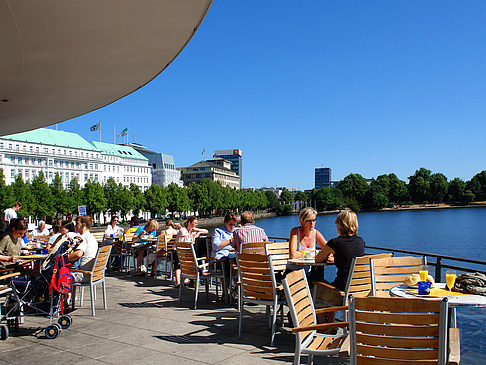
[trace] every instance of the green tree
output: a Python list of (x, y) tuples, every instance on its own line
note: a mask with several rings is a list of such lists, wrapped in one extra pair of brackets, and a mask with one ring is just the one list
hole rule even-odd
[(442, 203), (447, 197), (448, 185), (447, 179), (444, 174), (439, 173), (431, 174), (430, 183), (430, 195), (432, 202), (438, 203)]
[(477, 201), (486, 201), (486, 170), (483, 170), (483, 171), (477, 174), (469, 181), (467, 185), (467, 189), (470, 190), (474, 194)]
[(10, 207), (15, 203), (14, 198), (11, 193), (11, 187), (6, 185), (4, 172), (2, 168), (0, 168), (0, 212), (2, 212), (6, 209)]
[(107, 202), (104, 194), (102, 186), (97, 182), (92, 182), (88, 180), (82, 190), (83, 192), (84, 204), (81, 205), (86, 205), (87, 213), (92, 216), (100, 213), (105, 211)]
[(52, 215), (54, 211), (53, 206), (53, 199), (51, 191), (48, 184), (45, 179), (44, 173), (41, 170), (33, 179), (31, 185), (31, 192), (34, 199), (34, 203), (32, 208), (34, 213), (38, 217), (44, 217), (50, 215)]
[(199, 212), (200, 214), (204, 214), (208, 213), (210, 205), (208, 193), (206, 189), (206, 185), (193, 183), (188, 184), (190, 185), (187, 188), (189, 197), (192, 202), (193, 208), (194, 210)]
[(140, 212), (144, 210), (146, 202), (145, 203), (145, 198), (143, 194), (138, 185), (131, 183), (130, 186), (130, 190), (132, 194), (133, 198), (133, 202), (131, 208), (133, 211), (134, 216), (138, 216)]
[(53, 181), (50, 186), (51, 193), (52, 199), (53, 211), (57, 214), (61, 214), (70, 213), (70, 200), (67, 192), (64, 188), (59, 173), (56, 173)]
[(22, 175), (18, 174), (15, 178), (11, 186), (11, 193), (15, 201), (11, 203), (12, 205), (17, 201), (22, 202), (22, 207), (17, 213), (19, 217), (27, 217), (33, 215), (34, 213), (32, 209), (34, 200), (31, 193), (30, 184), (26, 184), (23, 180)]
[(459, 202), (464, 202), (466, 190), (466, 183), (462, 180), (459, 178), (453, 178), (449, 183), (448, 189), (449, 199), (450, 201)]
[(386, 188), (383, 187), (382, 182), (375, 180), (371, 184), (366, 196), (366, 207), (373, 209), (380, 209), (384, 208), (388, 206), (388, 195), (386, 192)]
[(278, 207), (279, 204), (277, 195), (271, 191), (267, 190), (265, 193), (268, 203), (268, 205), (269, 209), (274, 210)]
[(414, 203), (423, 203), (430, 200), (431, 197), (430, 192), (430, 187), (431, 171), (424, 168), (419, 168), (421, 169), (415, 171), (415, 174), (409, 177), (409, 185), (408, 183), (409, 193), (411, 198)]
[(103, 186), (103, 192), (106, 199), (106, 207), (107, 211), (109, 211), (111, 215), (117, 214), (117, 213), (120, 209), (120, 202), (118, 202), (116, 198), (118, 186), (115, 181), (113, 177), (110, 177)]
[(69, 213), (76, 213), (78, 206), (83, 205), (84, 199), (83, 192), (78, 182), (77, 178), (73, 178), (70, 182), (68, 186), (66, 198), (67, 209), (66, 212)]
[(170, 183), (167, 188), (168, 196), (168, 209), (172, 212), (182, 212), (187, 211), (191, 209), (189, 198), (187, 194), (187, 190), (181, 187), (174, 183)]
[(223, 196), (222, 187), (219, 182), (213, 182), (208, 179), (204, 179), (201, 183), (207, 191), (209, 200), (209, 209), (212, 214), (215, 211), (220, 211), (223, 207)]
[(365, 199), (369, 186), (365, 179), (359, 174), (349, 174), (340, 182), (337, 188), (342, 191), (345, 201), (353, 201), (353, 198), (360, 205), (365, 205)]
[(281, 204), (290, 204), (290, 203), (292, 200), (292, 195), (287, 189), (283, 189), (283, 190), (280, 195), (279, 200)]
[(117, 206), (122, 218), (126, 220), (126, 215), (133, 209), (135, 204), (134, 200), (134, 196), (131, 190), (125, 186), (120, 183), (117, 187), (115, 197), (116, 202), (115, 206)]
[(319, 211), (331, 210), (336, 208), (336, 204), (335, 197), (332, 192), (332, 189), (328, 187), (322, 187), (314, 193), (315, 205), (316, 209)]
[(407, 187), (404, 181), (398, 179), (398, 177), (394, 173), (388, 174), (389, 188), (388, 198), (390, 202), (397, 204), (401, 204), (406, 201), (408, 201), (408, 192)]
[(161, 212), (165, 213), (165, 211), (168, 206), (167, 196), (167, 192), (162, 187), (158, 185), (152, 184), (144, 193), (145, 200), (146, 204), (146, 209), (150, 212), (152, 217), (155, 218), (157, 214), (160, 214)]

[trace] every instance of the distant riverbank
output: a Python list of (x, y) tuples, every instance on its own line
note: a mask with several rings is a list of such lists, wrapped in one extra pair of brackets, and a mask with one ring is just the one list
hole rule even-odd
[[(222, 226), (224, 222), (224, 217), (214, 217), (212, 218), (203, 218), (199, 219), (198, 223), (198, 227), (211, 227)], [(254, 218), (257, 219), (268, 218), (277, 216), (275, 212), (260, 212), (258, 213), (254, 213)]]

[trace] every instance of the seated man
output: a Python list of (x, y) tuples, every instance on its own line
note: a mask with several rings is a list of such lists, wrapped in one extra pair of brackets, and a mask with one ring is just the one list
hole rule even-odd
[[(90, 271), (93, 267), (98, 249), (98, 244), (90, 229), (92, 228), (93, 222), (92, 218), (86, 215), (77, 217), (76, 222), (76, 230), (81, 236), (83, 240), (82, 241), (74, 252), (70, 253), (68, 257), (69, 262), (74, 262), (81, 258), (79, 268), (79, 270)], [(83, 273), (74, 273), (74, 278), (75, 282), (89, 282), (89, 276), (84, 277)]]
[(46, 236), (50, 235), (49, 228), (48, 230), (45, 223), (46, 222), (42, 220), (40, 221), (39, 222), (38, 227), (34, 229), (33, 234), (34, 238), (36, 236)]
[(233, 246), (236, 251), (240, 252), (242, 244), (250, 242), (268, 242), (268, 237), (263, 229), (254, 225), (254, 216), (250, 211), (246, 211), (241, 214), (241, 227), (235, 230), (233, 234)]

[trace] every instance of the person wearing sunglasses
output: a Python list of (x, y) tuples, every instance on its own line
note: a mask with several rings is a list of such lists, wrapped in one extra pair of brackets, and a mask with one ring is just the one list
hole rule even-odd
[(118, 227), (119, 217), (115, 216), (114, 215), (111, 219), (110, 224), (108, 224), (106, 229), (104, 233), (105, 241), (107, 243), (113, 243), (114, 241), (122, 236), (124, 231), (119, 225)]
[[(289, 245), (289, 257), (292, 259), (301, 259), (305, 256), (308, 257), (309, 253), (314, 256), (317, 248), (323, 249), (326, 245), (327, 241), (319, 231), (315, 228), (317, 213), (312, 207), (307, 207), (302, 209), (299, 215), (300, 226), (292, 228), (290, 232)], [(323, 281), (323, 271), (322, 267), (314, 268), (312, 273), (310, 264), (305, 266), (292, 264), (287, 264), (287, 269), (285, 274), (291, 271), (302, 269), (304, 269), (309, 279)]]

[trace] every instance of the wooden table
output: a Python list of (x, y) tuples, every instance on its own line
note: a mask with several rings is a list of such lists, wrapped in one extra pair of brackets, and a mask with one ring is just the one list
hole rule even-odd
[(315, 262), (315, 258), (309, 259), (297, 258), (299, 259), (288, 259), (287, 263), (288, 262), (290, 264), (306, 266), (317, 266), (315, 267), (321, 266), (325, 266), (330, 264), (334, 264), (335, 263), (321, 262)]

